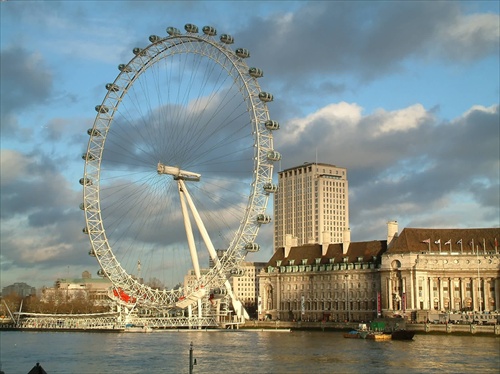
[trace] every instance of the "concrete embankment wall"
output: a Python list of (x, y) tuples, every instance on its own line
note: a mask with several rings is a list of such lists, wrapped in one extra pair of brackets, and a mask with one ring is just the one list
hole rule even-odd
[[(247, 321), (241, 328), (250, 329), (254, 328), (259, 329), (281, 329), (304, 330), (339, 331), (346, 331), (358, 328), (359, 323), (323, 322), (309, 322), (269, 321)], [(471, 335), (469, 334), (494, 335), (500, 337), (500, 325), (478, 325), (432, 324), (413, 324), (407, 323), (405, 329), (421, 334), (429, 333), (436, 334), (452, 334)]]

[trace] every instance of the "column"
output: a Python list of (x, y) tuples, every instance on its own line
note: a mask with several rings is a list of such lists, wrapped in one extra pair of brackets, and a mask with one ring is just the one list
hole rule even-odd
[(439, 311), (443, 310), (444, 308), (443, 288), (443, 278), (439, 277), (438, 279), (437, 277), (438, 283), (438, 293), (439, 307)]
[(472, 306), (474, 311), (477, 311), (478, 309), (478, 293), (477, 282), (477, 278), (471, 278), (471, 288)]
[(496, 278), (495, 281), (494, 293), (495, 303), (494, 309), (497, 310), (500, 308), (500, 278)]
[(461, 309), (465, 307), (465, 280), (464, 278), (460, 278), (460, 307)]
[(423, 285), (422, 283), (423, 291), (424, 305), (424, 309), (428, 310), (430, 309), (429, 298), (429, 279), (427, 276), (423, 278)]
[[(407, 308), (408, 302), (408, 298), (409, 296), (406, 287), (406, 277), (401, 276), (401, 285), (402, 289), (401, 296), (401, 310), (406, 310)], [(403, 305), (404, 302), (407, 305)], [(404, 299), (403, 297), (404, 294)]]
[(434, 284), (433, 278), (429, 277), (429, 309), (434, 309), (434, 295), (432, 291), (433, 291), (433, 282)]
[(415, 284), (414, 275), (415, 277), (413, 270), (410, 270), (410, 285), (411, 299), (409, 307), (411, 310), (415, 310), (415, 305), (416, 300), (415, 299), (417, 295), (418, 291), (416, 286), (415, 288)]
[(389, 274), (389, 276), (387, 279), (387, 288), (388, 288), (387, 292), (388, 308), (389, 310), (393, 310), (393, 306), (392, 291), (392, 281)]

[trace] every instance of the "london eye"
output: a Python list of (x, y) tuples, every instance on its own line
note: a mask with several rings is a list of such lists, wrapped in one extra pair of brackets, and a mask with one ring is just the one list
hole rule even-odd
[[(241, 263), (249, 252), (260, 250), (257, 238), (259, 227), (272, 221), (267, 209), (269, 197), (278, 188), (273, 182), (273, 164), (282, 156), (273, 148), (273, 133), (280, 125), (270, 118), (267, 104), (273, 100), (273, 95), (260, 89), (258, 81), (263, 75), (261, 68), (249, 67), (246, 62), (251, 53), (246, 48), (232, 48), (234, 38), (226, 33), (218, 37), (215, 27), (206, 26), (199, 30), (194, 24), (186, 24), (183, 32), (174, 27), (169, 27), (165, 36), (150, 35), (147, 46), (134, 48), (131, 60), (118, 66), (119, 71), (115, 81), (106, 84), (103, 102), (95, 107), (97, 113), (93, 125), (88, 131), (89, 139), (86, 151), (82, 156), (85, 162), (84, 175), (80, 180), (83, 190), (84, 232), (90, 239), (90, 254), (96, 258), (100, 266), (99, 275), (112, 281), (115, 296), (125, 303), (136, 303), (165, 310), (196, 308), (198, 315), (213, 313), (213, 295), (222, 295), (238, 315), (245, 315), (245, 310), (231, 289), (229, 278), (241, 274)], [(190, 281), (186, 281), (186, 274), (191, 274)]]

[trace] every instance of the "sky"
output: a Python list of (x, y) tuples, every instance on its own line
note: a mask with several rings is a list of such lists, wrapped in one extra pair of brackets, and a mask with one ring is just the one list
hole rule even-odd
[[(0, 287), (23, 281), (35, 287), (52, 286), (56, 278), (77, 277), (86, 269), (94, 274), (98, 267), (96, 260), (88, 255), (89, 239), (81, 233), (85, 215), (78, 207), (82, 200), (82, 187), (77, 181), (82, 177), (84, 164), (81, 156), (88, 144), (87, 128), (92, 127), (96, 114), (93, 107), (104, 99), (103, 85), (118, 76), (117, 65), (132, 59), (132, 48), (146, 44), (149, 34), (165, 35), (168, 25), (183, 30), (186, 23), (215, 26), (220, 34), (227, 33), (251, 52), (249, 63), (265, 70), (258, 84), (275, 98), (268, 106), (272, 118), (280, 122), (281, 129), (274, 134), (274, 147), (283, 155), (276, 171), (316, 161), (347, 168), (351, 241), (385, 240), (387, 221), (396, 220), (402, 228), (479, 228), (500, 226), (500, 123), (499, 119), (500, 73), (500, 13), (498, 1), (291, 1), (121, 1), (1, 1), (0, 6), (1, 70)], [(272, 225), (267, 225), (260, 233), (261, 252), (247, 256), (248, 261), (267, 261), (272, 255)]]

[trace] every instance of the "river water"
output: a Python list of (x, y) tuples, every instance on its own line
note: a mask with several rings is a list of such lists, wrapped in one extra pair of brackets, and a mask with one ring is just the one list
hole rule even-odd
[(189, 373), (189, 345), (193, 342), (193, 356), (197, 362), (192, 373), (305, 373), (309, 374), (322, 373), (482, 373), (500, 373), (500, 338), (490, 336), (416, 335), (413, 341), (386, 341), (380, 342), (358, 339), (345, 339), (341, 332), (299, 331), (290, 332), (237, 330), (227, 331), (200, 331), (192, 330), (144, 333), (29, 332), (11, 331), (0, 332), (0, 350), (1, 370), (6, 374), (26, 374), (38, 361), (48, 374), (68, 373)]

